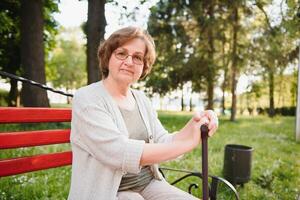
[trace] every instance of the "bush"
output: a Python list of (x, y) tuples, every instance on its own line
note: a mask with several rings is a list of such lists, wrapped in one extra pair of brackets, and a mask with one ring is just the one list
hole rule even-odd
[(0, 106), (8, 106), (8, 98), (9, 92), (5, 90), (0, 89)]
[(264, 109), (265, 108), (259, 107), (256, 109), (258, 114), (260, 115), (264, 115), (266, 112), (266, 110)]
[(277, 108), (275, 109), (275, 113), (283, 116), (295, 116), (296, 114), (296, 107), (280, 107), (282, 108)]
[[(290, 106), (292, 107), (287, 107), (275, 108), (275, 115), (288, 116), (295, 116), (296, 114), (296, 107), (294, 106)], [(259, 115), (263, 115), (269, 113), (270, 108), (263, 108), (259, 107), (257, 108), (257, 112)]]

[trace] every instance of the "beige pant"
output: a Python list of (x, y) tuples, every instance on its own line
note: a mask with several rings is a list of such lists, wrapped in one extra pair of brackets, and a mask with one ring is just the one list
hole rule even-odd
[(120, 192), (117, 194), (118, 200), (197, 200), (197, 198), (193, 196), (188, 193), (181, 190), (171, 185), (167, 182), (163, 180), (164, 181), (160, 181), (153, 179), (146, 188), (139, 193), (131, 191), (124, 191)]

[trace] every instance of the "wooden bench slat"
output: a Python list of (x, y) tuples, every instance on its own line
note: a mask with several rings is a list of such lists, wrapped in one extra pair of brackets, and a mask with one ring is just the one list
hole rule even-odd
[(26, 157), (16, 158), (10, 159), (0, 160), (0, 177), (13, 175), (34, 171), (58, 167), (69, 165), (72, 163), (72, 154), (71, 150), (66, 152), (62, 152), (49, 154), (45, 154)]
[(59, 129), (55, 130), (50, 130), (32, 131), (14, 132), (10, 132), (0, 133), (0, 149), (5, 149), (23, 147), (37, 146), (53, 144), (68, 143), (70, 142), (70, 129)]
[(71, 121), (71, 109), (69, 108), (23, 108), (5, 107), (1, 107), (0, 110), (0, 123), (24, 123), (45, 122), (67, 122)]

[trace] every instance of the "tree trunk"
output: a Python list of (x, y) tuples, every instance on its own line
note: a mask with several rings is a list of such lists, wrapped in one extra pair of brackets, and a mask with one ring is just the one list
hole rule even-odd
[[(46, 83), (45, 71), (44, 54), (43, 29), (44, 24), (43, 13), (43, 5), (42, 0), (21, 0), (21, 9), (20, 22), (21, 26), (20, 30), (21, 46), (21, 66), (24, 72), (24, 77), (35, 81), (44, 84)], [(46, 91), (35, 86), (32, 86), (28, 84), (23, 84), (21, 95), (23, 105), (33, 107), (49, 107), (49, 103)]]
[(269, 67), (268, 77), (269, 79), (269, 111), (268, 113), (269, 117), (274, 117), (275, 113), (274, 102), (274, 72), (272, 67)]
[(230, 120), (235, 122), (236, 118), (237, 100), (236, 96), (237, 78), (237, 41), (238, 23), (238, 9), (236, 5), (233, 11), (233, 20), (234, 18), (233, 25), (233, 42), (232, 61), (232, 83), (231, 90), (232, 96), (231, 115)]
[(299, 142), (300, 140), (300, 42), (297, 44), (299, 44), (298, 65), (298, 78), (297, 82), (298, 86), (297, 91), (297, 100), (296, 117), (296, 125), (295, 130), (296, 128), (295, 133), (296, 141)]
[(192, 98), (193, 92), (191, 92), (191, 95), (189, 103), (189, 109), (190, 107), (189, 111), (192, 112), (193, 111), (193, 107)]
[(97, 56), (97, 52), (100, 41), (104, 39), (105, 28), (106, 24), (105, 13), (105, 0), (89, 0), (88, 3), (88, 10), (87, 31), (87, 64), (88, 84), (95, 82), (101, 79), (101, 75), (98, 62)]
[(159, 96), (160, 104), (160, 110), (163, 110), (163, 98), (165, 98), (160, 95)]
[(281, 68), (279, 75), (279, 89), (278, 93), (277, 106), (280, 107), (284, 107), (285, 105), (285, 95), (283, 91), (286, 91), (287, 90), (284, 84), (285, 84), (283, 74), (283, 69), (285, 68)]
[(184, 111), (184, 94), (183, 85), (182, 83), (181, 92), (182, 90), (181, 101), (181, 111)]
[(208, 103), (206, 109), (213, 109), (213, 105), (214, 91), (214, 82), (213, 77), (212, 73), (213, 75), (212, 69), (209, 69), (210, 73), (209, 71), (207, 79), (208, 83), (207, 91), (208, 95)]
[[(208, 52), (209, 63), (207, 77), (208, 86), (207, 88), (208, 100), (207, 109), (213, 109), (214, 88), (214, 78), (215, 66), (213, 66), (214, 64), (214, 50), (215, 52), (214, 45), (213, 26), (211, 23), (208, 28), (208, 43), (209, 47)], [(214, 2), (212, 1), (211, 0), (208, 13), (210, 17), (210, 20), (213, 21), (214, 19)]]
[(223, 42), (222, 45), (222, 53), (223, 59), (222, 59), (224, 70), (224, 79), (222, 85), (222, 99), (221, 103), (222, 111), (222, 115), (225, 115), (226, 106), (225, 105), (225, 92), (227, 84), (227, 79), (228, 67), (227, 69), (228, 63), (226, 65), (225, 58), (225, 42)]
[(222, 115), (225, 115), (226, 106), (225, 105), (225, 97), (226, 83), (227, 85), (226, 81), (227, 73), (227, 69), (225, 69), (224, 72), (224, 80), (222, 84), (222, 98), (221, 102), (222, 106), (221, 104), (222, 108)]
[[(72, 98), (68, 96), (66, 96), (67, 103), (68, 105), (72, 102), (71, 101)], [(66, 87), (66, 92), (69, 93), (71, 92), (68, 90), (70, 90), (69, 87)]]
[(17, 86), (18, 86), (17, 82), (18, 84), (17, 80), (11, 79), (10, 79), (10, 87), (11, 85), (8, 97), (8, 104), (10, 107), (14, 107), (17, 106), (18, 101), (17, 101), (19, 93), (18, 90)]

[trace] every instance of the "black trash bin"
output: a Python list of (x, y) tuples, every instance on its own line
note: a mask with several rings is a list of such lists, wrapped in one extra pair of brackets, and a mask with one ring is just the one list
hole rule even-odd
[(225, 146), (223, 174), (225, 178), (226, 179), (234, 185), (242, 185), (250, 180), (251, 174), (251, 170), (252, 156), (253, 148), (248, 146), (233, 144), (229, 144)]

